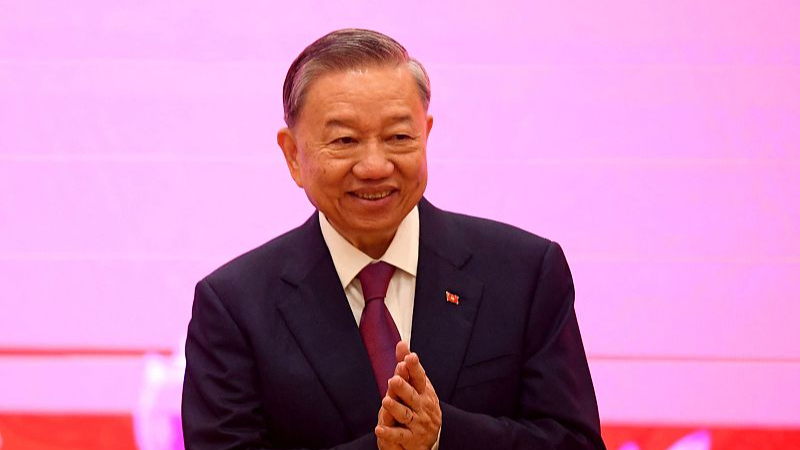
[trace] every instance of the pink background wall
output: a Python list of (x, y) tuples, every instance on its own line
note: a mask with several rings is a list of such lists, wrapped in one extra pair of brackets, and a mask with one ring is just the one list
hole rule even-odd
[(440, 207), (506, 221), (561, 242), (572, 266), (578, 293), (577, 306), (604, 423), (800, 427), (800, 69), (800, 3), (795, 1), (547, 2), (367, 2), (206, 2), (104, 1), (56, 2), (15, 0), (0, 5), (0, 412), (130, 413), (139, 406), (145, 367), (144, 353), (176, 349), (186, 330), (194, 283), (223, 262), (302, 222), (313, 210), (290, 179), (273, 136), (282, 123), (281, 86), (289, 63), (303, 47), (329, 30), (350, 26), (373, 28), (395, 37), (429, 68), (433, 87), (432, 112), (436, 119), (429, 146), (430, 182), (427, 198)]

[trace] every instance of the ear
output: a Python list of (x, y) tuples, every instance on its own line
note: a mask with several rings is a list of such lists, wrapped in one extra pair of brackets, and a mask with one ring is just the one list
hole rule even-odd
[(302, 179), (299, 162), (298, 161), (298, 146), (297, 141), (291, 129), (285, 127), (280, 129), (277, 134), (277, 144), (281, 147), (283, 154), (291, 175), (298, 187), (303, 187)]
[(426, 140), (429, 135), (433, 125), (433, 116), (429, 114), (426, 119)]

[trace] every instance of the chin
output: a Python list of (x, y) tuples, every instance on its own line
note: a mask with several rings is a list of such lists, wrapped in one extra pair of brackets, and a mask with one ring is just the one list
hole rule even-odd
[(396, 223), (366, 223), (360, 224), (354, 228), (358, 232), (362, 234), (373, 234), (377, 236), (381, 235), (390, 234), (394, 232), (399, 226), (399, 221)]

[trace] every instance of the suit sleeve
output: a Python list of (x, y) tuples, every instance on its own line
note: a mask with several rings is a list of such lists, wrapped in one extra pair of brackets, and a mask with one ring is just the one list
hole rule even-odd
[[(182, 408), (182, 423), (186, 450), (242, 450), (277, 449), (262, 414), (264, 406), (258, 391), (259, 382), (251, 348), (232, 316), (209, 283), (204, 280), (197, 284), (191, 319), (188, 329), (186, 347), (186, 370), (183, 387)], [(367, 434), (353, 441), (332, 448), (341, 450), (376, 450), (377, 446), (374, 434)]]
[(600, 427), (595, 396), (574, 309), (574, 288), (571, 275), (564, 255), (559, 245), (551, 241), (541, 264), (528, 318), (521, 379), (521, 392), (518, 415), (511, 417), (496, 417), (468, 412), (448, 404), (442, 404), (443, 423), (439, 450), (478, 450), (490, 448), (498, 450), (537, 449), (563, 450), (605, 449), (600, 433)]

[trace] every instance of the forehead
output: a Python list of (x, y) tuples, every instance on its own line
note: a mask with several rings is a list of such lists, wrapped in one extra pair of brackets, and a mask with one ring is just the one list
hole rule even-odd
[(405, 65), (390, 65), (386, 66), (370, 66), (327, 73), (314, 80), (308, 88), (304, 104), (299, 116), (300, 121), (311, 122), (320, 125), (331, 119), (338, 119), (350, 117), (361, 119), (376, 119), (385, 114), (404, 114), (409, 115), (424, 114), (424, 109), (414, 77)]

